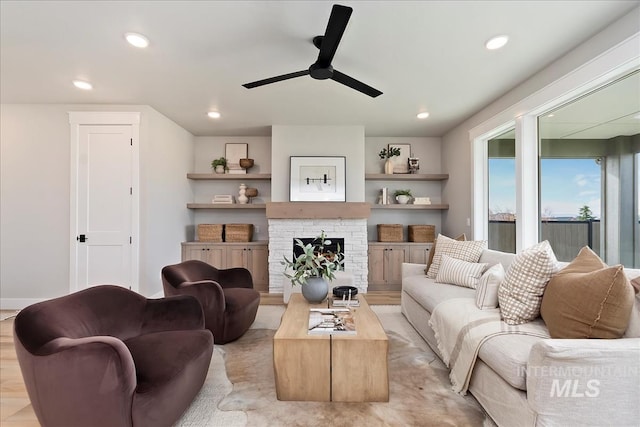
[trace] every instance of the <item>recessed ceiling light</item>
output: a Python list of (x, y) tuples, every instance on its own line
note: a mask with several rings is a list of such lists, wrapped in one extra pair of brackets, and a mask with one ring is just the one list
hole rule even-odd
[(418, 119), (425, 119), (429, 117), (429, 113), (427, 112), (420, 112), (422, 113), (418, 113), (417, 116)]
[(141, 48), (145, 48), (149, 45), (149, 41), (147, 37), (138, 33), (126, 33), (125, 36), (127, 42), (136, 47)]
[(546, 116), (550, 118), (554, 117), (554, 114), (553, 113), (549, 114)]
[(85, 81), (78, 80), (74, 80), (73, 83), (75, 87), (84, 90), (90, 90), (94, 87), (91, 84)]
[(207, 113), (208, 117), (215, 119), (217, 119), (221, 117), (221, 114), (219, 112), (215, 111), (211, 111)]
[(490, 50), (493, 50), (498, 49), (502, 47), (507, 44), (509, 37), (505, 35), (501, 35), (492, 38), (486, 42), (485, 47)]

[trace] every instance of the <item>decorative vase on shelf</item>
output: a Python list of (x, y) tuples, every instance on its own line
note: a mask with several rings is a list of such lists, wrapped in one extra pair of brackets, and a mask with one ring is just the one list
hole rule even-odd
[(396, 201), (400, 204), (407, 204), (410, 202), (411, 198), (411, 196), (405, 195), (399, 195), (397, 196), (396, 197)]
[(320, 277), (311, 277), (306, 279), (306, 283), (302, 285), (302, 292), (303, 296), (309, 303), (314, 304), (320, 303), (326, 299), (328, 294), (328, 283), (324, 278)]
[(216, 165), (214, 169), (215, 173), (220, 174), (224, 174), (225, 172), (225, 167), (222, 165)]
[(239, 195), (237, 199), (239, 204), (247, 204), (248, 200), (248, 198), (246, 195), (246, 186), (243, 182), (239, 187)]
[(390, 158), (388, 159), (387, 159), (384, 165), (385, 173), (386, 174), (393, 174), (393, 163), (391, 160), (391, 158)]

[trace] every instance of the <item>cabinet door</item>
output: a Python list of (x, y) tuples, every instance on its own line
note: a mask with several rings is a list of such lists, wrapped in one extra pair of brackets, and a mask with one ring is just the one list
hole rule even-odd
[(383, 245), (371, 245), (370, 243), (368, 250), (368, 278), (369, 290), (379, 290), (379, 287), (384, 286), (386, 282), (385, 279), (385, 266), (384, 268), (386, 249)]
[(183, 246), (182, 257), (182, 261), (191, 260), (199, 260), (207, 263), (217, 268), (224, 268), (225, 262), (225, 249), (219, 246), (206, 244), (194, 245)]
[(248, 260), (248, 248), (245, 246), (237, 246), (236, 245), (227, 247), (227, 264), (225, 268), (234, 268), (239, 267), (249, 269)]
[(400, 290), (401, 282), (402, 263), (408, 258), (408, 248), (404, 246), (394, 246), (386, 249), (385, 271), (387, 290)]
[(268, 255), (268, 245), (262, 245), (260, 246), (254, 246), (250, 247), (250, 266), (249, 270), (251, 271), (254, 284), (254, 289), (260, 292), (269, 292), (269, 278)]
[(430, 244), (425, 244), (423, 245), (411, 245), (410, 250), (409, 260), (408, 262), (420, 264), (426, 264), (432, 245)]

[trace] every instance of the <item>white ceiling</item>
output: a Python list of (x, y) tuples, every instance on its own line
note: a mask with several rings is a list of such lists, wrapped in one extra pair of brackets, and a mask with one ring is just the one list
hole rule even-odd
[[(0, 102), (10, 103), (148, 104), (196, 135), (270, 135), (270, 125), (364, 125), (367, 136), (439, 136), (640, 4), (636, 1), (344, 1), (354, 10), (333, 62), (335, 68), (384, 92), (374, 99), (329, 80), (317, 81), (307, 76), (249, 90), (241, 84), (304, 69), (315, 61), (318, 51), (311, 43), (312, 36), (324, 34), (333, 1), (10, 1), (2, 0), (0, 7)], [(126, 44), (123, 34), (130, 31), (144, 33), (152, 42), (144, 51)], [(484, 49), (484, 41), (497, 34), (509, 34), (510, 40), (506, 47), (495, 52)], [(75, 78), (90, 81), (95, 89), (81, 92), (70, 84)], [(214, 108), (223, 115), (219, 120), (208, 119), (205, 113)], [(430, 111), (430, 118), (418, 121), (415, 116), (419, 111)]]

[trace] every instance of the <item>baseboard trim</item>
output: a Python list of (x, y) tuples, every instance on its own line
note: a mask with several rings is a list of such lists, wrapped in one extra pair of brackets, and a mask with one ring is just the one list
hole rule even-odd
[(30, 305), (41, 302), (47, 300), (42, 298), (0, 298), (0, 309), (5, 310), (20, 310), (25, 308)]

